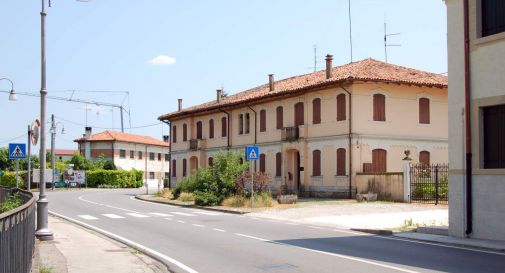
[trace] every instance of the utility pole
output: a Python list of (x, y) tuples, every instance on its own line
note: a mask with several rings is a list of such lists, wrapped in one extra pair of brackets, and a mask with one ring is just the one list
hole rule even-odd
[(51, 158), (52, 178), (52, 188), (54, 191), (55, 187), (55, 169), (56, 171), (55, 164), (55, 144), (56, 126), (54, 116), (54, 114), (52, 114), (51, 117), (51, 127), (50, 131), (51, 135)]
[(27, 152), (28, 161), (27, 164), (27, 191), (30, 191), (31, 185), (31, 133), (32, 135), (31, 127), (32, 126), (28, 125), (28, 131)]

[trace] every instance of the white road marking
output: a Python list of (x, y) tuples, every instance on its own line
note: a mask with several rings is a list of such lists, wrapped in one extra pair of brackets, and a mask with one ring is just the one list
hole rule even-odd
[(171, 213), (184, 216), (197, 216), (192, 214), (180, 212), (171, 212)]
[(205, 215), (213, 216), (222, 215), (221, 213), (212, 212), (198, 211), (192, 211), (195, 213)]
[(185, 223), (185, 221), (180, 220), (176, 221), (180, 223)]
[(125, 213), (128, 215), (139, 218), (148, 218), (149, 216), (137, 213)]
[(198, 227), (202, 227), (203, 229), (204, 225), (196, 224), (191, 224), (194, 226)]
[(418, 273), (420, 272), (407, 269), (389, 265), (376, 262), (364, 259), (352, 257), (350, 256), (338, 254), (307, 248), (283, 243), (257, 237), (243, 234), (239, 233), (235, 233), (235, 235), (248, 238), (265, 242), (278, 244), (284, 246), (291, 247), (316, 253), (328, 255), (341, 258), (355, 261), (373, 265), (386, 268), (404, 272), (411, 273)]
[(223, 232), (225, 232), (225, 230), (216, 228), (213, 228), (214, 231)]
[(167, 220), (172, 221), (174, 219), (168, 218), (164, 218)]
[(113, 214), (102, 214), (103, 216), (114, 219), (118, 219), (125, 218), (125, 217), (119, 215)]
[(318, 229), (325, 229), (323, 227), (313, 226), (308, 226), (309, 228)]
[(285, 222), (285, 224), (296, 226), (299, 226), (300, 224), (288, 222)]
[(189, 273), (197, 273), (199, 272), (186, 265), (170, 257), (152, 249), (130, 240), (115, 234), (96, 227), (69, 217), (64, 216), (55, 212), (49, 211), (51, 214), (75, 223), (103, 234), (137, 249), (143, 252), (148, 253), (162, 260), (168, 261), (176, 266)]
[(171, 217), (174, 215), (162, 213), (152, 212), (154, 213), (149, 213), (149, 214), (157, 216), (166, 217)]
[(86, 220), (97, 220), (99, 219), (95, 217), (90, 215), (78, 215), (78, 217), (80, 217)]
[(86, 195), (82, 195), (78, 197), (78, 199), (84, 202), (87, 202), (96, 205), (100, 206), (104, 206), (106, 207), (120, 210), (134, 213), (138, 213), (139, 212), (135, 211), (118, 207), (113, 206), (105, 204), (103, 204), (87, 200), (82, 197)]
[(166, 208), (167, 207), (173, 208), (178, 207), (173, 205), (167, 204), (163, 204), (147, 201), (135, 198), (135, 196), (131, 196), (130, 199), (138, 202), (141, 202), (153, 205), (162, 206)]

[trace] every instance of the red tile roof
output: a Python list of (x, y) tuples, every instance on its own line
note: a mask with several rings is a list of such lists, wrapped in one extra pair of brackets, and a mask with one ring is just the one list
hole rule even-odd
[[(79, 151), (78, 150), (64, 149), (55, 149), (54, 152), (55, 155), (67, 156), (71, 156), (79, 153)], [(50, 152), (50, 150), (47, 151)]]
[(169, 143), (156, 139), (152, 137), (126, 133), (113, 131), (105, 131), (100, 133), (94, 134), (93, 133), (89, 139), (87, 139), (84, 137), (75, 140), (75, 142), (110, 142), (114, 141), (121, 142), (125, 142), (143, 144), (149, 145), (169, 147)]
[(200, 112), (217, 110), (223, 108), (246, 102), (277, 97), (307, 91), (311, 89), (337, 85), (345, 82), (362, 81), (380, 82), (422, 86), (428, 87), (447, 88), (448, 84), (447, 76), (432, 73), (387, 63), (370, 58), (364, 60), (347, 64), (332, 68), (332, 77), (327, 80), (325, 70), (318, 71), (313, 73), (296, 76), (278, 81), (276, 81), (274, 91), (269, 91), (269, 85), (265, 84), (239, 93), (222, 98), (219, 103), (213, 101), (183, 109), (177, 112), (173, 112), (160, 116), (158, 120), (168, 120), (172, 118), (180, 117)]

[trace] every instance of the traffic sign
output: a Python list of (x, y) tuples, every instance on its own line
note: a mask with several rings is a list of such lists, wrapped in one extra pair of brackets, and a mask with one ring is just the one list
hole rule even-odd
[(252, 161), (260, 159), (259, 158), (259, 147), (257, 146), (247, 146), (246, 149), (246, 160)]
[(22, 159), (26, 158), (26, 144), (22, 143), (10, 143), (9, 146), (9, 159)]

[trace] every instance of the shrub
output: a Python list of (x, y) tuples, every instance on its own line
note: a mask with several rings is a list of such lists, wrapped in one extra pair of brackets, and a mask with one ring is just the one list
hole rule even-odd
[(164, 188), (166, 189), (163, 189), (160, 193), (159, 191), (156, 195), (159, 197), (169, 199), (173, 199), (174, 197), (170, 189)]
[(20, 193), (15, 193), (13, 194), (8, 194), (6, 197), (5, 201), (0, 204), (0, 214), (14, 209), (22, 205), (23, 203), (19, 194)]
[(241, 195), (233, 195), (227, 198), (226, 198), (222, 201), (222, 205), (224, 206), (233, 207), (244, 207), (247, 200), (245, 196)]
[[(253, 174), (254, 176), (254, 193), (266, 192), (270, 191), (269, 190), (268, 185), (271, 181), (270, 175), (265, 173), (257, 172)], [(239, 176), (236, 180), (235, 184), (236, 192), (242, 194), (250, 194), (250, 185), (247, 188), (247, 184), (250, 184), (251, 179), (252, 174), (248, 170)]]
[(186, 202), (190, 202), (195, 200), (195, 197), (193, 193), (183, 192), (182, 192), (178, 198), (179, 201)]
[[(5, 172), (3, 176), (1, 177), (0, 178), (1, 181), (0, 184), (1, 185), (5, 187), (13, 188), (16, 187), (16, 181), (15, 176), (16, 176), (15, 172)], [(23, 176), (26, 176), (26, 172), (19, 172), (18, 180), (18, 184), (20, 188), (25, 188), (25, 183), (23, 179)]]
[(195, 200), (194, 200), (196, 205), (205, 206), (214, 206), (219, 204), (220, 198), (216, 196), (213, 192), (202, 192), (199, 191), (195, 192)]
[(182, 181), (177, 184), (173, 190), (174, 199), (175, 198), (179, 198), (180, 194), (184, 192), (191, 192), (195, 191), (196, 177), (192, 176), (190, 177), (186, 177), (182, 179)]
[(134, 188), (143, 186), (143, 181), (137, 179), (137, 171), (111, 170), (97, 170), (93, 171), (87, 171), (86, 174), (87, 179), (87, 183), (89, 187), (101, 187)]

